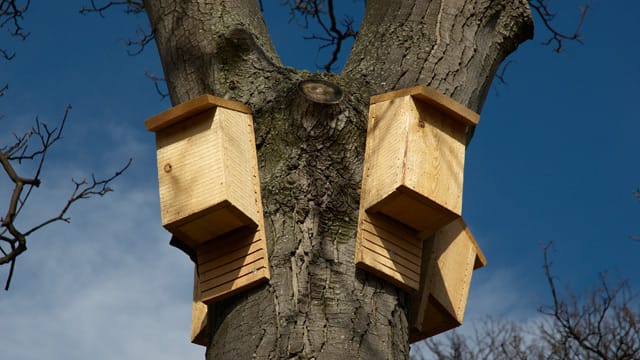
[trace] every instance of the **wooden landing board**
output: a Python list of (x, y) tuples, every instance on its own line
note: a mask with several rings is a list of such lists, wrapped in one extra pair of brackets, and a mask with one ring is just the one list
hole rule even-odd
[(422, 276), (420, 280), (420, 291), (411, 297), (411, 305), (409, 319), (411, 325), (409, 341), (413, 342), (427, 338), (456, 327), (462, 324), (473, 270), (486, 265), (486, 259), (462, 217), (446, 226), (429, 239), (425, 240), (423, 251)]

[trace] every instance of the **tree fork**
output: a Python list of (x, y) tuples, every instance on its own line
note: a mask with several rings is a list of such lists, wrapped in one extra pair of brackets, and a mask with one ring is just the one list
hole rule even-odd
[[(427, 1), (369, 0), (360, 34), (342, 74), (314, 74), (281, 66), (269, 37), (257, 0), (180, 1), (146, 0), (145, 5), (158, 47), (172, 102), (176, 104), (206, 93), (233, 99), (250, 105), (253, 111), (264, 210), (272, 277), (270, 283), (209, 306), (210, 342), (207, 351), (207, 359), (357, 358), (370, 359), (401, 359), (409, 356), (406, 294), (389, 284), (354, 267), (354, 248), (369, 97), (374, 94), (420, 84), (429, 85), (476, 111), (480, 110), (497, 67), (504, 58), (533, 34), (527, 0), (471, 0)], [(297, 89), (298, 81), (319, 77), (341, 87), (345, 95), (340, 103), (331, 105), (315, 103), (304, 97)]]

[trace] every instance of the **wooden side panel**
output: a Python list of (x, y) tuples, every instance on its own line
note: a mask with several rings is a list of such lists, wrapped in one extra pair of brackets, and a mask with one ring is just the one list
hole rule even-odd
[(432, 238), (425, 240), (423, 256), (423, 272), (420, 282), (420, 290), (416, 296), (412, 297), (412, 308), (410, 312), (410, 320), (412, 327), (411, 342), (416, 341), (449, 330), (462, 324), (470, 286), (472, 273), (479, 259), (485, 259), (473, 237), (461, 217), (437, 232)]
[(415, 121), (410, 126), (405, 175), (403, 185), (423, 195), (460, 216), (462, 209), (463, 177), (465, 153), (466, 129), (465, 125), (448, 117), (444, 112), (429, 104), (413, 99), (416, 113)]
[[(247, 207), (254, 206), (255, 216), (258, 225), (256, 229), (244, 228), (223, 235), (204, 244), (197, 249), (200, 301), (209, 304), (268, 281), (270, 277), (266, 237), (264, 229), (264, 222), (255, 141), (252, 121), (249, 121), (244, 129), (232, 131), (243, 131), (250, 136), (247, 140), (250, 144), (240, 151), (240, 155), (232, 155), (230, 159), (247, 157), (246, 165), (250, 168), (238, 176), (247, 176), (243, 178), (237, 178), (230, 182), (232, 191), (247, 193), (252, 190), (254, 198), (247, 200)], [(228, 146), (236, 148), (231, 142)]]
[(356, 265), (383, 278), (408, 292), (418, 291), (419, 285), (422, 248), (422, 243), (414, 232), (400, 224), (379, 215), (369, 214), (361, 210), (358, 226), (356, 248)]
[(224, 171), (226, 175), (225, 182), (227, 196), (232, 205), (251, 218), (254, 223), (258, 223), (258, 202), (255, 184), (258, 178), (257, 169), (257, 157), (254, 140), (251, 115), (219, 107), (216, 118), (220, 120), (222, 127), (222, 137), (224, 141)]
[(241, 230), (237, 233), (225, 235), (221, 238), (209, 242), (197, 249), (200, 300), (208, 304), (232, 295), (250, 286), (254, 286), (269, 279), (269, 265), (267, 256), (266, 241), (263, 228), (259, 227), (257, 231), (249, 230)]
[(191, 342), (198, 345), (207, 346), (208, 338), (207, 323), (208, 319), (207, 316), (208, 312), (207, 305), (200, 301), (199, 297), (200, 297), (197, 269), (194, 273), (194, 285), (192, 309), (191, 336)]
[(412, 115), (407, 105), (410, 100), (408, 97), (371, 105), (369, 112), (369, 119), (366, 142), (365, 159), (365, 173), (363, 177), (363, 183), (362, 200), (366, 209), (388, 196), (401, 184), (404, 171), (404, 162), (407, 140), (407, 126)]

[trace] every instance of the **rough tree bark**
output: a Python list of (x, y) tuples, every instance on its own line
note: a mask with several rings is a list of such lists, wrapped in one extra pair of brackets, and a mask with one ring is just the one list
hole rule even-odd
[[(479, 112), (495, 72), (501, 61), (521, 43), (532, 36), (532, 23), (527, 0), (369, 0), (359, 36), (342, 74), (314, 74), (282, 66), (269, 37), (257, 0), (145, 0), (145, 5), (155, 36), (172, 102), (176, 104), (204, 93), (230, 98), (250, 105), (253, 109), (272, 278), (268, 284), (209, 307), (210, 341), (207, 351), (207, 359), (339, 359), (401, 359), (409, 356), (406, 294), (393, 286), (354, 267), (354, 246), (369, 97), (374, 94), (425, 83)], [(334, 105), (312, 103), (297, 91), (297, 82), (310, 78), (321, 78), (338, 84), (346, 94), (341, 103)]]

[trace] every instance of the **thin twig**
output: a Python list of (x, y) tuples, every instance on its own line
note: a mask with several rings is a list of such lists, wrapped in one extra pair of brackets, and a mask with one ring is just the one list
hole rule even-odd
[(556, 29), (552, 22), (555, 18), (556, 14), (551, 11), (547, 0), (529, 0), (529, 4), (542, 21), (544, 26), (551, 34), (550, 38), (543, 42), (544, 45), (554, 45), (554, 51), (561, 52), (564, 48), (564, 41), (573, 41), (582, 44), (583, 40), (581, 30), (591, 4), (587, 1), (584, 6), (579, 9), (580, 15), (575, 31), (571, 34), (562, 32)]
[(304, 21), (300, 26), (308, 28), (310, 18), (317, 23), (324, 34), (321, 35), (314, 33), (303, 38), (313, 40), (317, 40), (323, 43), (318, 50), (332, 48), (331, 55), (328, 61), (323, 65), (319, 67), (330, 73), (337, 62), (345, 40), (352, 38), (355, 39), (359, 33), (354, 27), (355, 21), (350, 16), (339, 20), (337, 17), (333, 0), (281, 0), (281, 4), (289, 6), (292, 20), (297, 15), (301, 16)]
[(165, 84), (166, 87), (166, 80), (163, 78), (157, 76), (147, 71), (144, 72), (146, 73), (144, 73), (146, 77), (153, 81), (156, 92), (160, 95), (162, 100), (163, 99), (165, 98), (169, 95), (168, 91), (162, 89), (160, 84)]
[(24, 40), (31, 34), (22, 27), (22, 22), (24, 19), (24, 14), (28, 11), (31, 0), (0, 0), (0, 28), (8, 27), (10, 35), (17, 37)]
[(143, 12), (145, 8), (143, 1), (130, 0), (118, 1), (110, 1), (102, 5), (96, 4), (95, 0), (91, 0), (89, 6), (83, 6), (80, 10), (80, 14), (97, 13), (102, 17), (104, 17), (104, 12), (109, 9), (113, 7), (121, 6), (125, 6), (125, 13), (130, 14), (138, 14)]
[[(83, 5), (79, 12), (83, 14), (97, 13), (99, 16), (104, 18), (106, 11), (116, 7), (125, 7), (124, 13), (128, 14), (139, 14), (145, 11), (144, 1), (134, 0), (112, 1), (98, 3), (94, 0), (91, 0), (89, 5)], [(142, 53), (149, 43), (154, 40), (153, 31), (140, 28), (138, 28), (135, 33), (135, 38), (125, 40), (125, 44), (128, 48), (127, 53), (132, 56)]]

